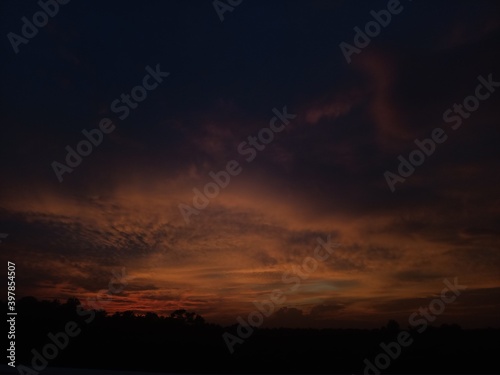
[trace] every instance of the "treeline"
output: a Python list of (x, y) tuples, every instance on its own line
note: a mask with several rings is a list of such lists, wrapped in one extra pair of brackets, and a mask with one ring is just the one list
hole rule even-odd
[[(207, 323), (200, 315), (184, 310), (178, 310), (165, 317), (152, 313), (137, 315), (130, 311), (110, 315), (102, 310), (86, 310), (77, 299), (70, 299), (64, 303), (56, 301), (39, 301), (31, 296), (17, 301), (16, 363), (32, 367), (33, 349), (42, 354), (45, 346), (54, 341), (49, 337), (58, 337), (62, 343), (70, 321), (72, 323), (67, 345), (59, 351), (55, 358), (48, 360), (49, 366), (166, 372), (175, 373), (364, 373), (366, 366), (365, 358), (373, 362), (377, 355), (384, 353), (380, 345), (396, 341), (401, 330), (396, 322), (392, 321), (382, 328), (370, 330), (348, 329), (280, 329), (259, 328), (230, 354), (223, 337), (225, 332), (237, 335), (237, 326), (225, 327)], [(500, 367), (495, 359), (500, 349), (499, 329), (465, 330), (456, 325), (444, 325), (440, 327), (430, 327), (423, 333), (409, 331), (414, 340), (410, 346), (402, 348), (401, 352), (382, 373), (499, 373)], [(3, 301), (1, 306), (8, 307)]]

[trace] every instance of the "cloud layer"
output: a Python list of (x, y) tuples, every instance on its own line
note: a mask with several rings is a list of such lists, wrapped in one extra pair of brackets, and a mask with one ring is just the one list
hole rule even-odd
[[(352, 27), (366, 23), (372, 4), (279, 1), (263, 10), (263, 3), (241, 5), (222, 26), (207, 4), (204, 11), (187, 4), (120, 5), (118, 15), (111, 5), (103, 5), (99, 12), (76, 3), (67, 6), (43, 36), (29, 43), (19, 55), (4, 60), (1, 117), (3, 125), (0, 230), (10, 235), (2, 243), (1, 261), (14, 260), (18, 266), (18, 293), (42, 298), (93, 297), (108, 286), (113, 270), (125, 267), (129, 276), (127, 287), (105, 309), (153, 311), (164, 314), (180, 307), (195, 311), (210, 321), (227, 324), (255, 309), (253, 302), (265, 299), (276, 288), (287, 292), (287, 303), (265, 324), (294, 326), (375, 327), (394, 317), (402, 321), (441, 291), (443, 279), (456, 277), (469, 288), (439, 319), (471, 326), (498, 326), (500, 277), (498, 165), (500, 91), (492, 94), (455, 132), (442, 120), (443, 112), (474, 92), (479, 74), (500, 80), (498, 5), (494, 2), (437, 2), (441, 14), (415, 2), (347, 65), (337, 44), (353, 37)], [(59, 184), (50, 165), (53, 160), (64, 161), (66, 145), (77, 146), (82, 129), (95, 128), (104, 116), (116, 121), (117, 129)], [(397, 155), (407, 156), (415, 148), (414, 139), (428, 138), (435, 127), (445, 128), (450, 138), (392, 194), (382, 174), (398, 168)], [(159, 63), (172, 75), (121, 123), (109, 108), (110, 103), (141, 80), (145, 66)], [(188, 225), (177, 208), (180, 203), (192, 204), (193, 188), (202, 189), (211, 179), (208, 172), (221, 170), (234, 158), (243, 169)], [(286, 107), (296, 116), (249, 164), (238, 151), (238, 145), (268, 126), (274, 109)], [(314, 253), (317, 239), (329, 236), (342, 245), (293, 291), (281, 278)], [(10, 9), (0, 17), (11, 28), (17, 27), (17, 14), (30, 9)], [(122, 35), (105, 27), (109, 16), (124, 30)], [(85, 27), (83, 19), (96, 24), (95, 31)], [(128, 29), (142, 30), (142, 38)]]

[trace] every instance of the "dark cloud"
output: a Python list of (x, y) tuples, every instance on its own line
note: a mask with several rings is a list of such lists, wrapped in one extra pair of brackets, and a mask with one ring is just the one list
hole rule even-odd
[(415, 282), (426, 280), (431, 280), (435, 279), (442, 278), (443, 274), (429, 272), (425, 270), (407, 270), (405, 271), (399, 272), (394, 275), (394, 278), (397, 280)]
[[(280, 0), (272, 2), (244, 2), (221, 23), (210, 1), (70, 2), (15, 55), (7, 38), (2, 45), (0, 104), (1, 141), (0, 232), (10, 233), (1, 245), (0, 259), (15, 259), (24, 271), (19, 291), (47, 296), (78, 295), (86, 297), (108, 286), (111, 269), (125, 266), (132, 276), (127, 289), (115, 302), (123, 307), (160, 311), (186, 306), (195, 307), (217, 321), (231, 321), (258, 297), (283, 286), (282, 275), (314, 254), (318, 237), (341, 243), (290, 299), (297, 305), (276, 315), (286, 323), (310, 322), (313, 315), (345, 319), (348, 314), (358, 323), (372, 316), (410, 309), (410, 305), (434, 290), (437, 279), (454, 275), (466, 279), (473, 289), (494, 296), (498, 281), (499, 170), (499, 92), (492, 93), (455, 132), (443, 119), (443, 112), (475, 92), (479, 75), (500, 81), (500, 7), (496, 1), (435, 1), (432, 8), (412, 1), (348, 65), (338, 44), (354, 40), (354, 26), (364, 27), (372, 9), (382, 9), (387, 3)], [(392, 193), (383, 176), (385, 171), (397, 172), (399, 155), (406, 157), (416, 148), (414, 140), (428, 138), (436, 126), (445, 129), (449, 138)], [(67, 145), (74, 147), (84, 138), (81, 130), (95, 128), (103, 117), (109, 117), (117, 127), (59, 184), (50, 163), (65, 160)], [(179, 203), (192, 204), (194, 188), (201, 190), (212, 180), (208, 173), (222, 170), (234, 158), (243, 169), (187, 226), (178, 209)], [(142, 82), (148, 64), (172, 73), (121, 121), (110, 108), (111, 102)], [(238, 151), (238, 146), (270, 123), (273, 108), (284, 109), (297, 116), (249, 163)], [(21, 18), (38, 11), (38, 4), (5, 2), (0, 5), (0, 19), (4, 33), (21, 32)], [(457, 310), (470, 325), (467, 310)], [(481, 311), (489, 318), (496, 306)], [(487, 306), (485, 297), (475, 302)]]

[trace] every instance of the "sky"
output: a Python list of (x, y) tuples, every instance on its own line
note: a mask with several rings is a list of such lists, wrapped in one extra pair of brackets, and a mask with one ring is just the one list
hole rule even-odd
[[(375, 13), (388, 9), (388, 1), (243, 1), (222, 13), (209, 1), (70, 1), (23, 43), (12, 42), (12, 33), (22, 37), (23, 17), (30, 21), (41, 8), (36, 2), (7, 1), (0, 3), (2, 37), (0, 104), (1, 144), (0, 232), (9, 235), (0, 242), (0, 260), (16, 263), (17, 298), (30, 295), (43, 299), (78, 297), (82, 302), (108, 290), (113, 273), (125, 268), (128, 281), (120, 293), (110, 294), (105, 310), (167, 313), (177, 309), (195, 311), (211, 323), (232, 324), (256, 309), (254, 301), (264, 301), (278, 288), (287, 298), (265, 324), (319, 327), (377, 327), (394, 318), (406, 327), (410, 314), (439, 296), (447, 278), (467, 287), (434, 323), (458, 323), (465, 327), (499, 327), (500, 279), (499, 118), (500, 90), (483, 82), (500, 82), (500, 4), (495, 1), (402, 1), (397, 12), (361, 49), (355, 45), (356, 26), (363, 31)], [(436, 128), (442, 129), (440, 141), (408, 177), (398, 176), (399, 155), (407, 161), (419, 142), (432, 137)], [(300, 283), (287, 281), (327, 236), (336, 247)], [(90, 150), (83, 143), (81, 161), (66, 154), (87, 138), (82, 132), (100, 128), (107, 130)], [(214, 189), (212, 173), (224, 171), (232, 161), (227, 186)], [(456, 105), (477, 94), (484, 99), (467, 102), (475, 108), (457, 119)], [(194, 189), (202, 192), (209, 183), (209, 198), (196, 200), (199, 210), (193, 205)], [(341, 43), (358, 49), (347, 57)], [(140, 98), (128, 106), (124, 94)], [(251, 138), (260, 136), (265, 140), (251, 146)]]

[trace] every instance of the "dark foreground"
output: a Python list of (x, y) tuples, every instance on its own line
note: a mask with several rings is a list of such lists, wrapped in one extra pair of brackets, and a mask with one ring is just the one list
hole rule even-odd
[[(257, 329), (242, 343), (235, 346), (231, 355), (223, 339), (224, 332), (230, 332), (236, 335), (236, 327), (226, 328), (206, 323), (198, 316), (181, 310), (166, 318), (152, 314), (138, 317), (129, 312), (108, 316), (103, 312), (85, 311), (76, 300), (63, 304), (26, 299), (18, 302), (19, 321), (16, 336), (16, 364), (32, 368), (34, 364), (42, 367), (46, 359), (41, 354), (34, 360), (34, 353), (43, 353), (44, 349), (53, 342), (48, 334), (57, 336), (63, 349), (59, 349), (55, 358), (46, 361), (48, 368), (40, 374), (60, 374), (103, 375), (109, 373), (105, 372), (49, 369), (55, 367), (154, 372), (163, 373), (253, 373), (259, 374), (282, 373), (358, 374), (366, 372), (374, 375), (378, 371), (374, 365), (368, 368), (366, 360), (373, 364), (378, 356), (383, 373), (482, 373), (487, 374), (500, 373), (497, 356), (500, 351), (499, 329), (464, 330), (455, 325), (428, 328), (421, 333), (413, 329), (404, 334), (412, 338), (411, 344), (404, 347), (393, 345), (402, 334), (396, 323), (376, 330), (336, 329)], [(68, 322), (73, 322), (72, 332), (77, 334), (66, 341), (60, 333), (66, 329)], [(380, 344), (389, 348), (385, 352)]]

